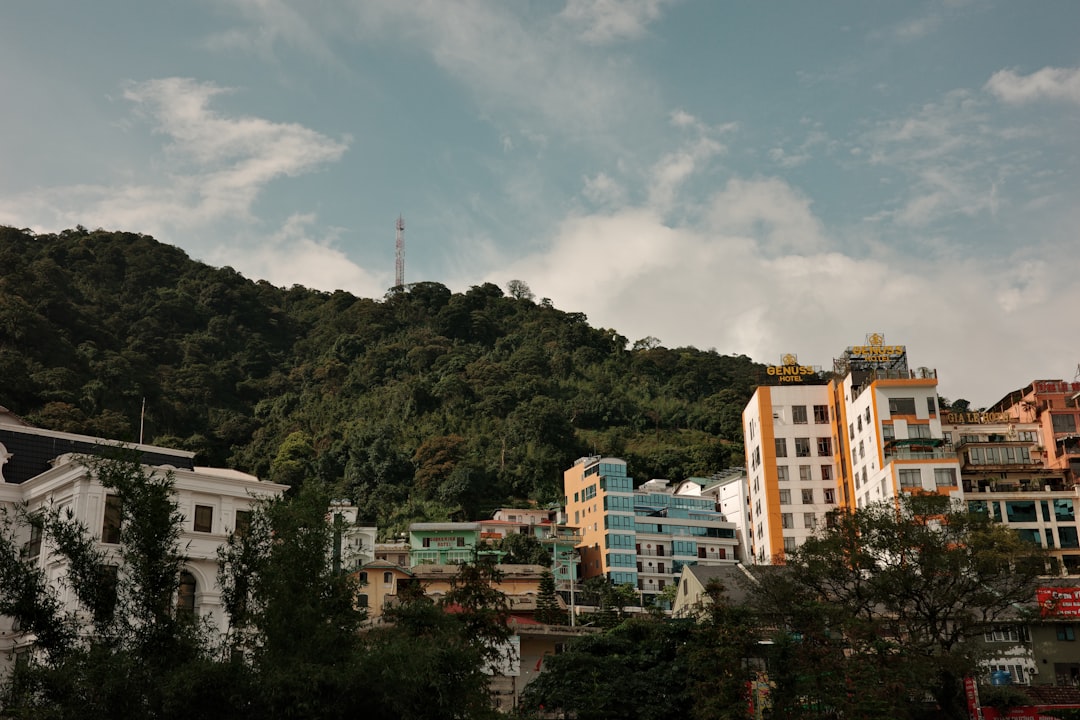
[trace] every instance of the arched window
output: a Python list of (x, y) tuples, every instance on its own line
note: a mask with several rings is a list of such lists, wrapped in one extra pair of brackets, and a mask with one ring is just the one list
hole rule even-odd
[(178, 615), (194, 615), (195, 611), (196, 589), (197, 587), (195, 578), (189, 571), (181, 571), (179, 580), (176, 609)]

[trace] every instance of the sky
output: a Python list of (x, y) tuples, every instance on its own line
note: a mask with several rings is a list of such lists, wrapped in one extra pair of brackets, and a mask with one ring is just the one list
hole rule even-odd
[(250, 278), (381, 298), (395, 281), (395, 221), (405, 217), (405, 281), (439, 281), (454, 290), (521, 279), (541, 298), (634, 340), (655, 336), (666, 347), (692, 346), (776, 364), (784, 352), (828, 369), (843, 350), (881, 332), (887, 344), (907, 345), (910, 365), (937, 368), (940, 394), (984, 407), (1036, 378), (1074, 379), (1080, 362), (1080, 2), (777, 0), (189, 0), (185, 2), (20, 0), (0, 4), (0, 223), (50, 233), (78, 225), (148, 234), (214, 266), (230, 266)]

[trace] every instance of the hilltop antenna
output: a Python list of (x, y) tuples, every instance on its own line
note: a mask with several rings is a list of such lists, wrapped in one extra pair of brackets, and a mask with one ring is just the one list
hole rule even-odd
[(396, 244), (395, 242), (396, 255), (395, 270), (396, 270), (395, 287), (404, 287), (404, 232), (405, 226), (403, 218), (400, 214), (396, 224)]

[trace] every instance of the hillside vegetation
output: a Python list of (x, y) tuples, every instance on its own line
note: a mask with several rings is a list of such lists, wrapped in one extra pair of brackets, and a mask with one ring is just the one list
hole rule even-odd
[(351, 498), (386, 531), (398, 531), (411, 519), (475, 518), (502, 504), (560, 499), (562, 471), (578, 456), (595, 452), (625, 457), (635, 478), (706, 476), (742, 459), (740, 414), (755, 385), (764, 379), (763, 367), (746, 357), (688, 348), (665, 348), (650, 338), (632, 344), (614, 330), (590, 327), (584, 314), (555, 309), (548, 300), (535, 301), (524, 283), (510, 282), (511, 295), (489, 282), (456, 294), (437, 282), (422, 282), (392, 289), (380, 299), (251, 281), (230, 268), (213, 268), (145, 235), (77, 229), (51, 235), (0, 226), (0, 403), (39, 427), (137, 441), (145, 398), (144, 442), (196, 451), (199, 464), (231, 466), (293, 486), (316, 480)]

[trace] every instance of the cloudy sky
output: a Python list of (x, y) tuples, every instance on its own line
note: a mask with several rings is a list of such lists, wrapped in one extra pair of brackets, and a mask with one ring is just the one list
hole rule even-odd
[(938, 368), (941, 394), (986, 405), (1034, 378), (1074, 378), (1080, 358), (1080, 2), (913, 1), (519, 0), (193, 0), (182, 2), (34, 0), (0, 6), (0, 223), (50, 232), (77, 225), (148, 233), (207, 263), (232, 266), (248, 277), (381, 297), (394, 281), (394, 223), (400, 212), (406, 220), (406, 282), (437, 280), (458, 291), (486, 281), (525, 280), (536, 295), (633, 339), (655, 336), (667, 347), (689, 345), (771, 362), (791, 351), (805, 364), (823, 365), (872, 331), (908, 348), (912, 365)]

